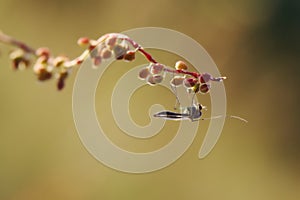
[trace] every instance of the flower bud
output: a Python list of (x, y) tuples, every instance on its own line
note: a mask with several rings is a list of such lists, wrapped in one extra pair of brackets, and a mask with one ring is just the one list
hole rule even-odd
[(192, 90), (194, 93), (198, 93), (200, 89), (200, 83), (196, 83), (192, 88)]
[(185, 62), (181, 61), (177, 61), (175, 65), (175, 69), (178, 70), (187, 70), (188, 68), (188, 67)]
[(150, 72), (148, 68), (142, 68), (144, 69), (140, 70), (139, 75), (138, 77), (143, 80), (145, 80), (150, 74)]
[(159, 74), (163, 71), (164, 67), (165, 66), (159, 63), (154, 63), (156, 64), (151, 64), (150, 66), (150, 70), (152, 74)]
[(175, 76), (170, 82), (170, 84), (174, 87), (178, 87), (183, 84), (183, 81), (185, 78), (181, 76)]
[(96, 69), (98, 65), (99, 66), (101, 64), (102, 60), (103, 59), (99, 56), (98, 56), (94, 58), (93, 57), (94, 66)]
[(89, 38), (85, 37), (82, 37), (78, 39), (77, 42), (78, 45), (83, 47), (84, 46), (88, 45), (90, 42)]
[(50, 79), (52, 77), (52, 73), (46, 70), (48, 69), (44, 68), (40, 68), (37, 72), (38, 80), (43, 81)]
[(158, 84), (162, 82), (163, 80), (163, 76), (161, 75), (154, 75), (153, 78), (155, 83)]
[(163, 78), (163, 76), (159, 75), (149, 75), (146, 79), (146, 80), (148, 84), (153, 86), (154, 85), (162, 82)]
[(183, 85), (188, 88), (191, 87), (195, 86), (196, 84), (197, 82), (198, 84), (198, 80), (194, 78), (186, 78), (185, 80), (184, 78)]
[(59, 56), (55, 58), (54, 57), (53, 64), (55, 67), (59, 67), (67, 60), (66, 57), (60, 56)]
[(127, 51), (125, 55), (124, 56), (124, 60), (129, 61), (133, 61), (135, 58), (135, 51)]
[(40, 63), (36, 63), (33, 67), (33, 69), (34, 73), (38, 75), (42, 69), (46, 69), (46, 66)]
[(29, 58), (30, 59), (28, 54), (27, 54), (23, 51), (19, 49), (18, 49), (14, 51), (10, 54), (10, 59), (12, 59), (13, 69), (17, 69), (26, 68), (28, 67), (30, 63), (30, 62)]
[(21, 70), (26, 68), (30, 65), (30, 61), (23, 57), (15, 59), (13, 61), (13, 69), (21, 69)]
[(57, 78), (62, 79), (66, 79), (68, 77), (69, 73), (67, 70), (63, 69), (59, 74), (59, 77)]
[(9, 56), (9, 58), (13, 60), (16, 59), (23, 57), (24, 57), (24, 53), (25, 54), (23, 50), (19, 49), (15, 49), (17, 50), (12, 51)]
[(127, 50), (128, 49), (124, 46), (120, 45), (115, 45), (113, 49), (113, 53), (114, 53), (116, 59), (119, 60), (123, 59), (125, 54), (126, 54)]
[(97, 48), (93, 48), (92, 50), (91, 48), (89, 53), (91, 58), (94, 58), (98, 56), (99, 54), (99, 50)]
[(58, 90), (62, 90), (64, 88), (65, 84), (65, 80), (63, 79), (58, 79), (57, 84), (57, 88)]
[(204, 94), (208, 93), (210, 89), (211, 85), (210, 87), (210, 84), (203, 84), (201, 85), (200, 86), (200, 92)]
[(64, 69), (58, 74), (57, 88), (58, 90), (62, 90), (64, 88), (65, 84), (65, 80), (68, 76), (69, 74), (68, 70)]
[(40, 47), (42, 48), (38, 48), (36, 51), (36, 55), (39, 57), (42, 57), (43, 56), (48, 59), (50, 55), (50, 53), (49, 49), (45, 47)]
[(117, 39), (117, 37), (111, 36), (109, 36), (105, 41), (106, 46), (110, 48), (112, 50), (114, 47), (116, 43)]
[(208, 73), (204, 73), (199, 77), (201, 78), (199, 78), (201, 83), (205, 83), (209, 82), (212, 78), (212, 76)]
[(101, 51), (100, 55), (103, 59), (107, 59), (111, 57), (112, 53), (111, 50), (110, 50), (107, 48), (103, 48)]

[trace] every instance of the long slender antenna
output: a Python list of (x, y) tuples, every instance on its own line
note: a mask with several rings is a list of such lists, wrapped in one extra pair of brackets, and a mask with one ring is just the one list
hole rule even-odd
[(237, 119), (246, 123), (247, 123), (249, 122), (245, 119), (238, 116), (231, 115), (227, 115), (223, 116), (224, 115), (217, 115), (219, 116), (215, 116), (208, 118), (201, 118), (198, 120), (205, 120), (216, 119), (224, 117)]

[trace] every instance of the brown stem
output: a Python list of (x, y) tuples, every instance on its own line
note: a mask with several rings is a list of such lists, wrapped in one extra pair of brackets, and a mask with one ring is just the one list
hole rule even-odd
[(157, 63), (157, 61), (148, 53), (142, 48), (140, 47), (138, 50), (145, 56), (147, 60), (153, 63)]
[(20, 41), (13, 38), (12, 37), (5, 34), (1, 31), (0, 32), (0, 42), (17, 47), (21, 49), (25, 52), (35, 55), (36, 50), (35, 49)]

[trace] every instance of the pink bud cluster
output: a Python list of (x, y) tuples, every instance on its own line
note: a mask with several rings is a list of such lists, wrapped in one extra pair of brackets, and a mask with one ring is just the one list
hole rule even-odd
[(136, 51), (134, 50), (130, 50), (130, 48), (127, 42), (124, 38), (117, 34), (108, 34), (110, 35), (105, 35), (104, 39), (100, 38), (98, 41), (92, 40), (87, 39), (89, 38), (80, 38), (77, 43), (81, 46), (89, 45), (88, 46), (88, 48), (89, 54), (93, 61), (95, 67), (100, 66), (103, 60), (105, 60), (109, 59), (113, 56), (116, 60), (120, 60), (131, 61), (135, 59), (135, 55)]
[(149, 66), (148, 66), (140, 71), (139, 74), (139, 78), (146, 81), (149, 85), (153, 85), (161, 83), (163, 80), (165, 73), (164, 68), (165, 70), (165, 66), (159, 63), (150, 63)]
[(178, 61), (175, 65), (175, 70), (167, 67), (162, 64), (158, 63), (150, 63), (150, 65), (140, 70), (138, 77), (142, 80), (146, 80), (148, 84), (153, 86), (162, 82), (166, 74), (169, 73), (175, 76), (171, 79), (170, 84), (173, 87), (177, 87), (184, 86), (187, 90), (187, 92), (192, 93), (200, 93), (205, 94), (209, 92), (211, 87), (211, 81), (223, 81), (227, 77), (222, 77), (216, 78), (212, 77), (209, 73), (203, 73), (203, 74), (192, 72), (187, 71), (188, 67), (187, 64), (182, 61)]
[(201, 74), (196, 72), (192, 72), (188, 71), (188, 66), (182, 61), (175, 62), (175, 69), (167, 67), (163, 64), (159, 63), (145, 50), (137, 43), (133, 40), (125, 35), (117, 33), (111, 33), (101, 36), (98, 40), (94, 40), (84, 37), (78, 39), (77, 44), (86, 48), (86, 50), (79, 56), (72, 60), (70, 60), (64, 56), (53, 57), (48, 48), (40, 48), (36, 50), (22, 42), (15, 39), (5, 34), (0, 31), (0, 42), (17, 47), (17, 49), (10, 54), (14, 69), (21, 69), (29, 67), (32, 59), (36, 59), (33, 66), (33, 70), (39, 81), (45, 81), (55, 77), (57, 80), (57, 87), (59, 91), (65, 87), (65, 81), (73, 67), (80, 64), (89, 56), (92, 60), (95, 67), (100, 66), (103, 61), (107, 59), (114, 58), (117, 60), (132, 61), (134, 60), (137, 52), (141, 53), (149, 62), (150, 64), (139, 72), (139, 78), (146, 81), (149, 85), (155, 85), (161, 83), (167, 73), (171, 74), (174, 76), (170, 83), (172, 87), (185, 86), (188, 92), (201, 93), (208, 93), (211, 87), (210, 81), (222, 81), (226, 78), (224, 77), (213, 78), (210, 74), (206, 73)]
[(48, 48), (42, 48), (37, 49), (34, 53), (27, 52), (22, 49), (17, 49), (13, 51), (10, 55), (13, 65), (13, 69), (18, 70), (20, 70), (29, 67), (30, 64), (33, 56), (37, 57), (33, 65), (33, 70), (39, 81), (45, 81), (50, 79), (54, 76), (57, 80), (57, 87), (60, 91), (64, 86), (65, 84), (64, 82), (67, 77), (70, 70), (71, 69), (67, 69), (64, 65), (64, 62), (68, 60), (65, 56), (52, 57), (50, 52)]

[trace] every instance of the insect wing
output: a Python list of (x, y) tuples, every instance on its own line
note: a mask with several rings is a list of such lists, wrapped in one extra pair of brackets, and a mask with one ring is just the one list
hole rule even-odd
[(188, 120), (189, 118), (189, 114), (181, 113), (177, 113), (169, 111), (163, 111), (159, 112), (155, 114), (154, 113), (154, 117), (163, 118), (167, 120), (176, 120), (174, 121), (183, 120)]

